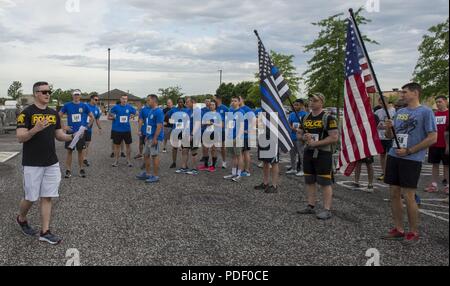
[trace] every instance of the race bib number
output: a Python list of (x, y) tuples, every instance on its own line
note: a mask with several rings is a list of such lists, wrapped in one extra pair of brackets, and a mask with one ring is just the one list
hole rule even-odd
[(81, 122), (81, 114), (72, 114), (72, 121), (73, 123), (77, 123)]
[(89, 125), (90, 121), (90, 117), (88, 116), (86, 121)]
[(120, 116), (120, 123), (128, 123), (128, 116)]
[(397, 134), (397, 138), (399, 143), (399, 147), (402, 148), (407, 148), (408, 144), (408, 134)]
[(182, 122), (177, 122), (176, 124), (176, 128), (177, 130), (181, 130), (184, 129), (184, 123)]
[(230, 129), (234, 129), (235, 127), (235, 122), (233, 121), (229, 121), (228, 124), (228, 128)]
[(300, 127), (300, 123), (293, 123), (293, 125), (294, 129), (298, 129)]
[(148, 125), (146, 131), (147, 135), (148, 135), (152, 134), (152, 126)]
[(312, 140), (315, 142), (319, 141), (319, 134), (311, 134)]
[(169, 124), (174, 124), (175, 123), (174, 119), (170, 118), (169, 120)]
[(440, 116), (436, 117), (436, 124), (439, 125), (445, 125), (446, 123), (447, 117), (445, 116)]

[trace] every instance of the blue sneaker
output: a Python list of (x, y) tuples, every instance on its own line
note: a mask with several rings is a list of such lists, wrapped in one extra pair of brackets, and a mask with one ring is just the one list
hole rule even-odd
[(241, 175), (239, 176), (244, 177), (250, 177), (251, 175), (249, 172), (245, 171), (241, 172)]
[(147, 180), (152, 176), (147, 176), (146, 172), (143, 172), (141, 173), (135, 177), (139, 180)]
[(149, 183), (154, 183), (159, 182), (159, 177), (155, 176), (149, 176), (151, 177), (144, 182)]
[(181, 168), (177, 170), (176, 169), (175, 173), (180, 174), (186, 174), (188, 171), (189, 170), (185, 168)]
[(199, 173), (200, 172), (196, 169), (192, 169), (188, 171), (187, 170), (186, 174), (193, 175), (198, 175)]

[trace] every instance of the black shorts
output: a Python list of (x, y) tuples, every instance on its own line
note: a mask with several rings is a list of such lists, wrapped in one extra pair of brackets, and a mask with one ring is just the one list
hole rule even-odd
[(114, 138), (113, 134), (114, 132), (115, 131), (111, 131), (111, 134), (110, 139), (113, 140)]
[(375, 157), (372, 156), (368, 157), (364, 159), (358, 161), (358, 162), (366, 164), (373, 164), (374, 162), (374, 158)]
[(131, 132), (120, 132), (112, 131), (112, 135), (113, 143), (116, 145), (122, 145), (120, 144), (124, 141), (126, 145), (132, 144), (132, 137)]
[(386, 168), (384, 182), (387, 184), (404, 188), (416, 189), (417, 187), (420, 176), (422, 166), (422, 162), (414, 161), (395, 157), (388, 155), (386, 164)]
[(381, 143), (383, 147), (384, 151), (382, 154), (387, 154), (389, 152), (393, 145), (393, 141), (391, 140), (381, 140)]
[(251, 149), (249, 145), (249, 138), (244, 138), (244, 147), (242, 149), (243, 152), (250, 151)]
[(261, 150), (265, 150), (263, 149), (258, 147), (258, 160), (262, 162), (272, 164), (276, 164), (280, 162), (279, 150), (276, 155), (276, 156), (269, 158), (261, 158), (260, 153)]
[(305, 184), (313, 184), (317, 183), (321, 186), (329, 186), (333, 184), (332, 175), (332, 153), (325, 151), (319, 151), (317, 158), (313, 158), (314, 152), (313, 150), (305, 150), (303, 160), (303, 166), (305, 177)]
[(74, 149), (70, 149), (69, 146), (72, 142), (73, 141), (67, 142), (65, 142), (65, 149), (70, 150), (74, 150), (81, 151), (85, 149), (86, 149), (86, 132), (83, 137), (80, 138), (76, 145)]
[(90, 131), (86, 131), (85, 134), (85, 141), (87, 142), (91, 142), (92, 140), (92, 131), (88, 132)]
[(188, 149), (193, 153), (191, 154), (196, 155), (199, 148), (198, 147), (194, 147), (193, 140), (191, 140), (189, 144), (189, 146), (183, 146), (182, 144), (182, 149)]
[(431, 147), (429, 148), (428, 157), (428, 163), (433, 164), (439, 164), (442, 162), (444, 166), (448, 166), (449, 164), (449, 156), (447, 155), (445, 155), (445, 147), (441, 148), (437, 147)]
[(145, 146), (145, 142), (146, 136), (145, 135), (141, 135), (140, 137), (139, 135), (139, 144), (143, 146), (144, 144)]

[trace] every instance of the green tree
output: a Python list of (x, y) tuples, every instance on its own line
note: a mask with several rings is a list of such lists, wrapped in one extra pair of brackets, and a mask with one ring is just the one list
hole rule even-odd
[(159, 100), (161, 105), (162, 104), (164, 105), (166, 104), (168, 99), (171, 99), (176, 105), (177, 100), (184, 95), (181, 90), (182, 90), (182, 88), (178, 86), (173, 86), (175, 87), (161, 88), (157, 91), (160, 96)]
[[(343, 12), (329, 17), (313, 24), (321, 29), (317, 38), (310, 44), (305, 46), (304, 53), (313, 53), (312, 58), (308, 62), (308, 69), (304, 72), (306, 89), (307, 93), (314, 92), (322, 92), (325, 96), (327, 100), (327, 105), (332, 106), (342, 106), (344, 86), (345, 52), (347, 20), (344, 16)], [(360, 15), (362, 8), (355, 12), (356, 21), (360, 26), (372, 21)], [(364, 36), (363, 37), (364, 42), (376, 44), (378, 43)]]
[(235, 85), (232, 92), (233, 96), (241, 96), (245, 99), (247, 99), (249, 94), (249, 90), (250, 90), (254, 83), (250, 81), (242, 81)]
[(18, 100), (17, 101), (23, 96), (22, 89), (22, 83), (18, 81), (14, 81), (10, 86), (8, 89), (7, 93), (9, 97), (10, 97), (14, 100)]
[(233, 83), (222, 83), (219, 87), (216, 92), (216, 96), (217, 95), (222, 97), (223, 104), (228, 105), (231, 103), (231, 97), (233, 96), (233, 92), (234, 88), (235, 87)]
[(57, 89), (52, 91), (52, 97), (57, 103), (57, 107), (58, 107), (67, 102), (70, 102), (72, 99), (72, 90), (67, 90), (63, 91), (63, 90), (59, 88)]
[(449, 22), (449, 18), (444, 22), (432, 27), (428, 30), (430, 34), (424, 35), (422, 42), (419, 47), (419, 51), (420, 55), (413, 74), (413, 80), (421, 84), (424, 90), (423, 94), (423, 98), (439, 95), (448, 95), (449, 91)]

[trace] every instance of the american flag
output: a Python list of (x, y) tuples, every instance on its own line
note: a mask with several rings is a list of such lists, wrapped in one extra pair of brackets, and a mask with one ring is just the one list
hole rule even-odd
[(357, 41), (356, 45), (358, 61), (362, 69), (362, 73), (367, 91), (369, 94), (377, 92), (375, 83), (373, 75), (373, 73), (368, 62), (368, 58), (365, 53), (361, 43), (362, 39), (360, 39), (358, 34), (354, 28), (355, 24), (352, 18), (349, 18), (349, 20), (352, 26), (353, 26), (352, 33)]
[(365, 158), (381, 154), (383, 150), (377, 131), (375, 117), (372, 110), (364, 78), (364, 69), (360, 64), (360, 53), (362, 49), (361, 42), (359, 42), (353, 21), (348, 20), (347, 29), (345, 68), (344, 107), (344, 118), (341, 133), (341, 150), (339, 156), (339, 168), (347, 177), (351, 174), (354, 168), (354, 163)]
[[(277, 137), (278, 139), (278, 145), (283, 152), (289, 152), (293, 147), (293, 143), (290, 134), (290, 126), (287, 119), (286, 112), (283, 106), (283, 101), (291, 95), (288, 84), (277, 67), (275, 67), (260, 38), (256, 31), (255, 32), (258, 38), (259, 62), (260, 88), (262, 97), (261, 99), (262, 111), (266, 113), (266, 117), (262, 119), (263, 123), (270, 131), (270, 138)], [(271, 122), (277, 122), (278, 130), (276, 128)]]

